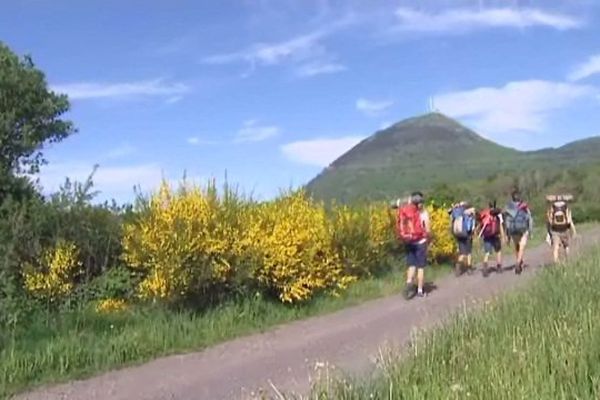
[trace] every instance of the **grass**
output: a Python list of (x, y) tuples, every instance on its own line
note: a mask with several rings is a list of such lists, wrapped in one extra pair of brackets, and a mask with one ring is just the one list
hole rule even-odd
[[(258, 297), (227, 303), (202, 313), (174, 312), (157, 308), (136, 309), (122, 314), (104, 315), (84, 311), (57, 316), (49, 322), (41, 316), (36, 323), (14, 333), (11, 340), (0, 349), (0, 398), (5, 397), (43, 383), (54, 383), (88, 376), (115, 368), (143, 362), (160, 356), (197, 350), (237, 337), (265, 330), (279, 324), (332, 312), (373, 299), (399, 293), (404, 285), (404, 269), (397, 268), (385, 275), (359, 281), (337, 297), (319, 296), (310, 302), (300, 306), (285, 306), (278, 302)], [(436, 280), (450, 271), (448, 265), (427, 269), (427, 281)], [(534, 237), (539, 244), (544, 238), (538, 232)], [(476, 252), (475, 259), (480, 260)]]
[(369, 379), (358, 381), (342, 381), (330, 382), (315, 389), (312, 399), (466, 399), (600, 399), (600, 268), (600, 248), (596, 248), (593, 252), (566, 265), (547, 268), (527, 290), (514, 292), (486, 305), (482, 312), (460, 314), (449, 326), (424, 335), (412, 343), (404, 361), (397, 354), (384, 361), (382, 369)]
[[(398, 293), (404, 285), (404, 269), (397, 268), (384, 276), (358, 281), (338, 297), (320, 296), (308, 303), (300, 306), (287, 306), (278, 302), (258, 297), (225, 304), (200, 314), (185, 312), (176, 313), (160, 309), (137, 309), (122, 314), (99, 315), (91, 311), (64, 314), (49, 322), (40, 317), (37, 323), (15, 333), (5, 348), (0, 349), (0, 399), (34, 386), (45, 383), (54, 383), (87, 376), (104, 371), (149, 360), (159, 356), (201, 349), (240, 336), (262, 331), (275, 325), (335, 311), (373, 299)], [(436, 279), (450, 271), (446, 265), (428, 269), (428, 280)]]

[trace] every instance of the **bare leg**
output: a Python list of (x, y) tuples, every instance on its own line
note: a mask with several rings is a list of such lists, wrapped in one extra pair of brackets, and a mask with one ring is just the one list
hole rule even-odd
[(424, 285), (424, 279), (425, 281), (424, 274), (424, 268), (419, 268), (417, 271), (417, 284), (419, 292), (423, 291)]
[(408, 268), (407, 273), (407, 281), (406, 279), (407, 284), (410, 284), (414, 282), (415, 275), (416, 271), (416, 267), (412, 266)]
[(560, 244), (561, 246), (560, 240), (557, 239), (559, 238), (555, 238), (555, 240), (553, 244), (553, 257), (554, 263), (558, 263), (559, 262), (559, 258)]

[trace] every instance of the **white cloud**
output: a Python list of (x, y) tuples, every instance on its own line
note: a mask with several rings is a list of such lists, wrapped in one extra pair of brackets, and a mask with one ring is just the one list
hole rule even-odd
[(216, 144), (217, 142), (213, 140), (205, 139), (195, 136), (193, 137), (189, 137), (187, 140), (188, 144), (195, 145), (205, 145)]
[(305, 59), (325, 50), (317, 42), (325, 35), (325, 31), (317, 31), (312, 33), (300, 36), (278, 43), (258, 43), (247, 49), (236, 52), (215, 55), (204, 58), (203, 62), (209, 64), (226, 64), (244, 61), (248, 62), (253, 65), (275, 65), (291, 59)]
[(379, 129), (381, 130), (389, 128), (393, 123), (389, 121), (385, 121), (381, 123)]
[(346, 66), (338, 63), (322, 61), (317, 61), (309, 63), (300, 66), (295, 72), (300, 76), (305, 77), (310, 77), (323, 74), (331, 74), (341, 72), (347, 70)]
[(243, 126), (240, 129), (234, 139), (234, 143), (254, 142), (258, 142), (266, 140), (276, 136), (280, 133), (279, 127), (275, 126), (263, 125), (259, 125), (257, 120), (249, 120), (244, 122)]
[(363, 98), (359, 98), (356, 102), (356, 108), (361, 112), (367, 115), (377, 115), (389, 108), (395, 103), (390, 100), (370, 100)]
[(168, 83), (161, 79), (131, 82), (114, 83), (84, 82), (53, 85), (52, 90), (58, 93), (66, 93), (72, 100), (83, 99), (110, 98), (114, 98), (138, 96), (168, 96), (172, 99), (176, 96), (180, 96), (190, 90), (188, 86), (182, 83)]
[[(134, 186), (140, 185), (143, 190), (150, 190), (156, 188), (160, 183), (163, 177), (163, 172), (157, 164), (140, 164), (138, 165), (112, 166), (104, 167), (100, 166), (93, 177), (94, 188), (108, 195), (132, 195)], [(56, 191), (64, 182), (66, 177), (74, 181), (84, 182), (93, 171), (93, 165), (83, 162), (59, 162), (57, 163), (52, 163), (44, 167), (39, 175), (40, 181), (46, 193)]]
[(111, 159), (122, 158), (133, 154), (136, 152), (136, 148), (131, 145), (127, 144), (124, 144), (111, 150), (106, 154), (106, 158)]
[(586, 62), (576, 66), (568, 76), (569, 81), (576, 81), (584, 79), (596, 74), (600, 74), (600, 53), (599, 55), (595, 55), (589, 58)]
[(429, 13), (409, 8), (401, 7), (394, 12), (399, 22), (392, 29), (402, 31), (443, 33), (447, 32), (464, 32), (487, 28), (524, 28), (538, 26), (553, 28), (559, 30), (565, 30), (574, 29), (582, 26), (583, 22), (575, 17), (563, 14), (555, 13), (533, 8), (487, 8), (473, 9), (461, 8), (449, 9), (436, 13)]
[(436, 106), (440, 111), (453, 117), (465, 118), (472, 122), (475, 127), (483, 132), (491, 134), (497, 134), (526, 131), (531, 132), (540, 132), (544, 130), (552, 111), (565, 107), (577, 100), (588, 96), (592, 96), (597, 92), (593, 87), (566, 83), (535, 80), (511, 82), (502, 87), (484, 87), (466, 91), (441, 94), (435, 97)]
[(281, 146), (282, 153), (289, 159), (298, 163), (322, 167), (327, 166), (364, 139), (364, 136), (348, 136), (337, 138), (319, 138), (310, 140), (296, 141)]
[(175, 96), (173, 96), (166, 99), (165, 102), (167, 104), (174, 104), (180, 102), (183, 98), (183, 96), (179, 95)]

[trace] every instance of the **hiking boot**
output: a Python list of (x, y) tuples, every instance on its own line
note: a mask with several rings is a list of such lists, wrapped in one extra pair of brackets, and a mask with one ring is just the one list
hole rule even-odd
[(406, 300), (410, 300), (411, 299), (415, 296), (416, 292), (416, 286), (412, 283), (407, 283), (403, 292), (404, 297)]
[(467, 274), (470, 275), (474, 275), (472, 274), (476, 271), (475, 270), (473, 266), (467, 266)]
[(458, 277), (462, 275), (463, 271), (462, 264), (459, 262), (458, 261), (455, 265), (454, 270), (455, 276)]
[(515, 274), (520, 275), (522, 273), (523, 269), (523, 263), (522, 261), (516, 265), (515, 268)]
[(427, 293), (425, 291), (421, 290), (422, 291), (417, 291), (417, 297), (422, 298), (427, 297)]
[(496, 271), (497, 273), (501, 273), (503, 272), (503, 268), (501, 264), (497, 264), (496, 267)]
[(482, 266), (482, 274), (484, 278), (488, 277), (490, 272), (487, 263), (483, 263)]

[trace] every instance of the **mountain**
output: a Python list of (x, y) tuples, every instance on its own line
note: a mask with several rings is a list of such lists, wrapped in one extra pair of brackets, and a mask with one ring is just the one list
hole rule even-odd
[(492, 180), (504, 175), (512, 175), (517, 179), (520, 171), (533, 169), (546, 171), (595, 161), (600, 153), (600, 138), (592, 138), (571, 143), (556, 149), (552, 148), (529, 152), (525, 152), (502, 146), (484, 138), (452, 119), (440, 113), (431, 113), (402, 121), (377, 132), (361, 142), (340, 157), (307, 184), (307, 190), (317, 198), (325, 200), (334, 199), (343, 202), (382, 199), (403, 195), (415, 189), (426, 190), (441, 185), (451, 186), (455, 183)]

